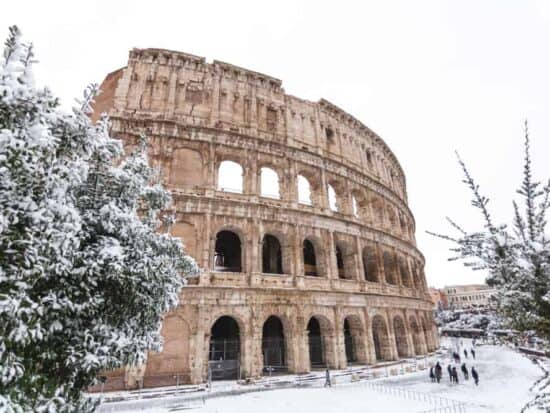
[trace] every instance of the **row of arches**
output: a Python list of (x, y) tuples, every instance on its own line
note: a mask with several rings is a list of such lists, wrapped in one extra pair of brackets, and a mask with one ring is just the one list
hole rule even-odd
[[(424, 281), (416, 265), (403, 254), (388, 250), (384, 250), (380, 253), (375, 245), (365, 245), (358, 255), (356, 248), (348, 242), (340, 240), (335, 240), (332, 255), (328, 254), (322, 249), (322, 244), (318, 238), (312, 237), (303, 239), (301, 247), (301, 256), (303, 267), (303, 276), (328, 276), (331, 258), (335, 260), (337, 274), (334, 278), (358, 280), (380, 283), (384, 282), (390, 284), (420, 289), (424, 287)], [(217, 233), (214, 248), (214, 271), (227, 272), (245, 272), (243, 267), (244, 243), (236, 232), (229, 230), (222, 230)], [(293, 250), (288, 242), (281, 242), (277, 234), (265, 233), (261, 240), (261, 272), (268, 274), (290, 274)], [(362, 263), (362, 268), (357, 268), (357, 257)]]
[[(309, 171), (302, 171), (296, 177), (296, 199), (298, 203), (303, 205), (327, 207), (332, 211), (353, 216), (370, 223), (386, 226), (408, 237), (413, 238), (413, 227), (403, 213), (391, 203), (385, 202), (379, 197), (375, 195), (369, 198), (364, 191), (353, 187), (348, 195), (344, 185), (339, 180), (328, 180), (326, 190), (326, 200), (322, 192), (320, 179)], [(224, 160), (219, 165), (217, 177), (217, 190), (238, 193), (244, 193), (243, 167), (233, 160)], [(259, 169), (259, 196), (276, 199), (281, 199), (281, 188), (279, 175), (273, 168), (265, 166)]]
[[(362, 363), (387, 361), (421, 355), (435, 349), (436, 345), (432, 333), (423, 317), (410, 316), (406, 322), (401, 315), (395, 315), (387, 321), (382, 315), (375, 315), (366, 329), (358, 315), (351, 315), (344, 318), (340, 326), (334, 326), (326, 316), (314, 315), (310, 317), (302, 337), (296, 337), (282, 318), (276, 315), (270, 315), (263, 323), (261, 331), (261, 360), (263, 373), (296, 371), (296, 358), (305, 357), (308, 361), (308, 370), (327, 367), (335, 367), (339, 357), (348, 365)], [(209, 346), (209, 366), (213, 379), (237, 379), (240, 370), (239, 366), (244, 365), (247, 348), (244, 344), (245, 338), (237, 320), (231, 316), (225, 315), (218, 318), (211, 327)], [(300, 348), (293, 343), (305, 339), (306, 349), (305, 355), (292, 354)]]

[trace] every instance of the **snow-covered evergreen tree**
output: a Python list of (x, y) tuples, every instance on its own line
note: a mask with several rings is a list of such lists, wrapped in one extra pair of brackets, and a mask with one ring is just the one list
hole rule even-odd
[(487, 283), (497, 289), (496, 302), (498, 311), (513, 329), (520, 331), (534, 330), (542, 337), (550, 338), (550, 245), (546, 228), (546, 214), (550, 206), (550, 181), (544, 186), (532, 179), (528, 128), (525, 124), (525, 159), (522, 186), (517, 192), (522, 198), (524, 204), (523, 213), (517, 203), (513, 201), (514, 215), (512, 226), (494, 224), (487, 207), (488, 199), (480, 194), (478, 185), (473, 180), (463, 161), (459, 158), (465, 177), (464, 181), (473, 193), (472, 205), (480, 210), (484, 218), (485, 225), (483, 231), (468, 233), (460, 226), (448, 219), (452, 226), (461, 234), (457, 237), (434, 234), (455, 243), (455, 247), (451, 249), (456, 255), (452, 259), (467, 259), (465, 265), (488, 271)]
[(171, 217), (162, 218), (162, 212), (170, 205), (170, 195), (156, 181), (154, 171), (148, 166), (145, 138), (136, 152), (124, 160), (121, 143), (109, 137), (109, 121), (105, 117), (94, 126), (87, 115), (97, 88), (87, 89), (81, 107), (65, 114), (49, 91), (35, 87), (32, 74), (32, 47), (22, 42), (19, 30), (12, 26), (0, 64), (0, 412), (87, 412), (95, 407), (82, 396), (82, 391), (91, 385), (100, 370), (140, 362), (147, 350), (158, 350), (161, 344), (160, 327), (163, 315), (177, 304), (179, 291), (186, 275), (198, 271), (195, 262), (183, 253), (182, 241), (167, 234)]

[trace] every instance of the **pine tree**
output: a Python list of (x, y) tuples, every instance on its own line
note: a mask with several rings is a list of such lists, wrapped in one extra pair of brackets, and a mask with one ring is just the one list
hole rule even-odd
[(94, 410), (94, 405), (81, 392), (91, 385), (100, 370), (141, 362), (147, 350), (159, 350), (161, 346), (160, 325), (163, 315), (178, 304), (178, 293), (184, 282), (183, 276), (198, 271), (195, 262), (184, 254), (182, 242), (166, 233), (172, 219), (162, 214), (170, 205), (170, 196), (155, 179), (155, 173), (148, 165), (145, 138), (137, 151), (124, 160), (121, 143), (109, 136), (109, 120), (105, 118), (92, 125), (88, 115), (97, 87), (87, 89), (80, 107), (69, 113), (63, 112), (49, 90), (35, 87), (32, 73), (33, 55), (31, 46), (22, 42), (19, 30), (12, 26), (0, 65), (0, 412), (84, 412)]
[(459, 163), (464, 173), (464, 182), (473, 193), (472, 205), (480, 211), (484, 219), (484, 229), (470, 234), (453, 221), (448, 219), (452, 226), (461, 234), (457, 237), (430, 233), (455, 243), (455, 247), (451, 249), (455, 254), (450, 260), (465, 259), (465, 266), (488, 271), (487, 283), (495, 288), (497, 292), (495, 299), (498, 311), (512, 328), (522, 332), (534, 331), (540, 336), (550, 340), (550, 246), (546, 229), (546, 213), (550, 206), (550, 181), (544, 186), (532, 180), (529, 132), (525, 123), (525, 154), (522, 185), (517, 192), (523, 200), (524, 205), (523, 212), (517, 202), (513, 202), (514, 214), (512, 227), (494, 224), (487, 206), (489, 200), (480, 194), (479, 187), (470, 174), (464, 162), (458, 157)]

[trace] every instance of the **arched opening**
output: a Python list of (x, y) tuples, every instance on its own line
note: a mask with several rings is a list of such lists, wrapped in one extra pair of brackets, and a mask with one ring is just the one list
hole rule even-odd
[(386, 282), (390, 284), (397, 285), (398, 283), (396, 279), (396, 268), (394, 256), (388, 251), (383, 251), (383, 260), (385, 276)]
[(317, 266), (317, 259), (314, 245), (310, 240), (306, 239), (303, 242), (303, 254), (304, 270), (304, 274), (308, 276), (318, 276), (319, 274)]
[(345, 274), (344, 265), (344, 260), (342, 252), (342, 249), (337, 245), (335, 250), (337, 265), (338, 272), (338, 276), (341, 280), (346, 278)]
[(221, 161), (218, 171), (218, 190), (223, 191), (239, 193), (243, 193), (243, 169), (240, 164), (232, 161)]
[(370, 246), (366, 246), (363, 250), (363, 260), (364, 276), (366, 281), (373, 282), (379, 282), (379, 272), (378, 261), (375, 252), (374, 248)]
[(235, 319), (229, 316), (221, 316), (214, 324), (211, 329), (209, 353), (209, 367), (211, 376), (213, 380), (230, 379), (238, 379), (240, 368), (240, 332), (238, 324)]
[(414, 317), (410, 317), (409, 322), (410, 327), (412, 331), (412, 338), (414, 350), (416, 355), (418, 355), (422, 354), (422, 339), (420, 334), (420, 330), (417, 322), (415, 318)]
[(364, 327), (360, 317), (356, 315), (348, 315), (344, 321), (344, 339), (346, 359), (348, 364), (358, 363), (362, 363), (366, 362), (367, 356), (364, 338)]
[(279, 180), (278, 175), (273, 169), (266, 167), (262, 167), (260, 171), (260, 193), (262, 197), (267, 197), (277, 199), (281, 198), (280, 197)]
[(224, 230), (219, 232), (216, 237), (214, 261), (214, 271), (231, 272), (242, 272), (241, 259), (241, 240), (235, 233), (231, 231)]
[(264, 372), (285, 371), (287, 368), (286, 353), (284, 331), (283, 325), (280, 319), (275, 316), (270, 316), (265, 322), (263, 326), (262, 341), (262, 349), (264, 368)]
[(307, 326), (308, 334), (309, 351), (310, 359), (310, 363), (312, 368), (318, 367), (322, 367), (326, 365), (325, 354), (325, 350), (323, 340), (321, 333), (321, 328), (318, 320), (313, 316), (309, 321)]
[(336, 192), (332, 185), (328, 184), (328, 196), (329, 206), (330, 210), (337, 212), (338, 210), (338, 201), (337, 197)]
[(354, 338), (351, 331), (350, 325), (347, 318), (346, 318), (344, 322), (344, 337), (345, 347), (346, 359), (348, 363), (352, 363), (357, 361), (356, 349), (355, 347)]
[(335, 250), (338, 274), (338, 278), (343, 279), (355, 279), (356, 272), (354, 255), (356, 254), (353, 249), (348, 242), (340, 240), (341, 241), (336, 241)]
[(312, 205), (312, 194), (310, 181), (302, 175), (298, 175), (297, 181), (298, 193), (298, 202), (302, 204), (308, 205)]
[(379, 361), (392, 360), (391, 348), (389, 339), (388, 332), (385, 320), (379, 314), (373, 318), (372, 323), (372, 332), (375, 352), (376, 360)]
[(395, 316), (393, 320), (393, 324), (396, 344), (398, 356), (400, 358), (408, 357), (409, 355), (407, 339), (407, 335), (404, 323), (401, 317)]
[(281, 245), (279, 241), (274, 235), (267, 234), (263, 237), (262, 244), (262, 273), (283, 274), (282, 259), (282, 250)]

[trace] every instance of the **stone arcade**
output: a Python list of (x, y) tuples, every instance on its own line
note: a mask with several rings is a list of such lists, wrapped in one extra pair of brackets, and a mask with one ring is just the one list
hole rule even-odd
[[(213, 378), (257, 377), (269, 371), (307, 372), (317, 367), (344, 368), (351, 363), (367, 364), (424, 354), (439, 346), (424, 274), (424, 258), (416, 247), (414, 218), (408, 207), (404, 172), (389, 147), (365, 125), (325, 99), (314, 103), (285, 94), (280, 80), (219, 61), (208, 63), (201, 57), (159, 49), (133, 49), (126, 67), (107, 75), (95, 107), (94, 120), (104, 111), (112, 117), (113, 131), (131, 150), (141, 130), (149, 135), (151, 161), (162, 170), (165, 185), (172, 190), (177, 221), (171, 231), (184, 239), (186, 249), (205, 271), (181, 292), (181, 305), (165, 317), (162, 330), (165, 341), (163, 353), (149, 355), (145, 366), (107, 372), (106, 390), (205, 382), (210, 369)], [(241, 172), (236, 182), (226, 184), (228, 167)], [(264, 183), (270, 176), (276, 181), (268, 188)]]

